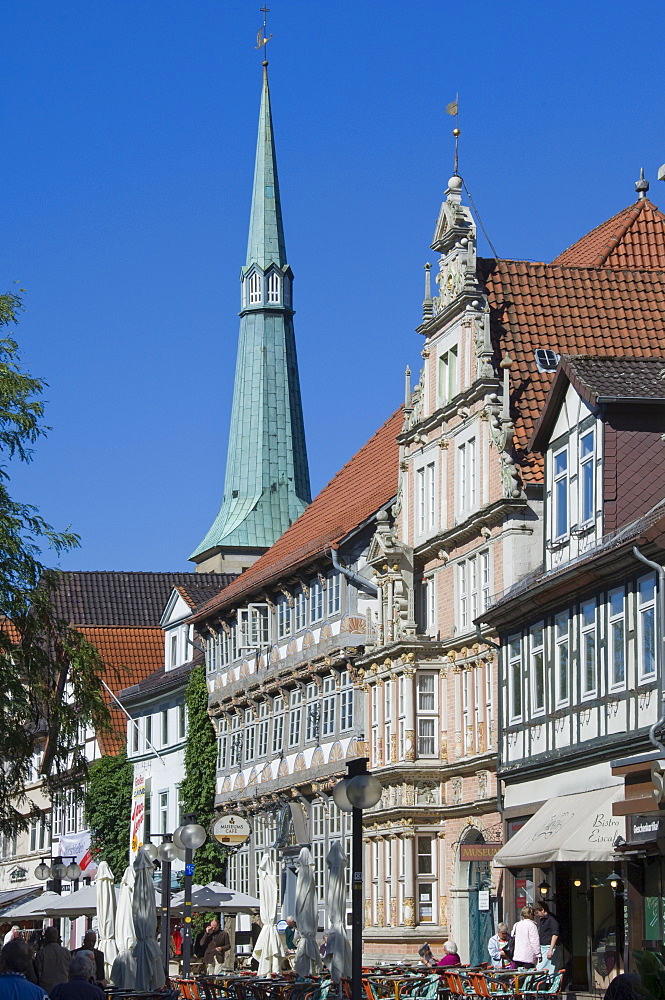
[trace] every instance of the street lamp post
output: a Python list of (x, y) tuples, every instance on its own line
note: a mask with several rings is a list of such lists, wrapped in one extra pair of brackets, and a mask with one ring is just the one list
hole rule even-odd
[(184, 977), (189, 977), (191, 964), (192, 936), (192, 922), (191, 909), (192, 885), (194, 873), (194, 851), (205, 843), (206, 837), (206, 830), (196, 822), (196, 814), (191, 813), (184, 816), (184, 823), (177, 829), (173, 835), (175, 846), (184, 850), (185, 854), (184, 898), (183, 902), (184, 928), (182, 947), (182, 973)]
[[(69, 865), (65, 864), (61, 855), (53, 858), (50, 866), (43, 858), (33, 873), (38, 880), (48, 882), (49, 880), (52, 891), (60, 895), (62, 891), (62, 880), (67, 878), (76, 883), (81, 875), (81, 869), (73, 855)], [(60, 931), (60, 918), (56, 918), (53, 923)]]
[(161, 941), (162, 958), (165, 974), (168, 980), (169, 974), (170, 948), (170, 915), (171, 893), (171, 864), (180, 854), (173, 841), (173, 834), (162, 834), (163, 842), (157, 849), (152, 843), (143, 844), (143, 848), (151, 861), (159, 860), (161, 864)]
[(333, 799), (339, 808), (352, 814), (352, 854), (351, 885), (352, 909), (352, 967), (351, 990), (352, 1000), (362, 1000), (362, 945), (363, 923), (363, 863), (362, 810), (376, 805), (381, 798), (382, 786), (378, 779), (367, 771), (367, 758), (358, 758), (347, 762), (347, 777), (338, 782), (333, 789)]

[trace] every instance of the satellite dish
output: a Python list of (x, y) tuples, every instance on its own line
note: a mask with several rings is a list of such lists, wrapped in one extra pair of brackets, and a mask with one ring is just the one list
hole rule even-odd
[(658, 180), (665, 180), (665, 164), (664, 164), (659, 168), (658, 173)]

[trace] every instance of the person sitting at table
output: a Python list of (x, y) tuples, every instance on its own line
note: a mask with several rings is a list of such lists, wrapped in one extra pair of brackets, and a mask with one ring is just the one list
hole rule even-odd
[(509, 961), (503, 953), (502, 948), (508, 942), (510, 935), (507, 924), (501, 922), (497, 924), (497, 933), (490, 937), (487, 946), (493, 968), (500, 969), (507, 965)]
[(541, 953), (539, 932), (534, 917), (534, 909), (530, 906), (524, 906), (521, 911), (521, 918), (513, 927), (511, 932), (515, 942), (512, 962), (515, 968), (534, 968), (539, 961)]
[(444, 954), (442, 958), (437, 964), (437, 968), (441, 968), (457, 966), (461, 966), (461, 959), (457, 951), (457, 944), (451, 940), (447, 940), (443, 945)]

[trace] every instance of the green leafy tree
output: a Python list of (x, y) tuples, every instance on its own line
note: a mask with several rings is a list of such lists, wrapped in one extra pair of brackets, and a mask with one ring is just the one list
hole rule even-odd
[(133, 768), (124, 749), (115, 757), (103, 756), (90, 765), (87, 790), (85, 798), (85, 815), (91, 834), (91, 851), (96, 860), (105, 860), (110, 866), (118, 883), (128, 863), (129, 853), (130, 820), (133, 780)]
[(185, 695), (188, 716), (188, 730), (185, 753), (185, 777), (181, 785), (181, 799), (184, 812), (196, 813), (198, 822), (208, 831), (208, 837), (204, 845), (195, 852), (195, 881), (199, 884), (206, 884), (212, 881), (223, 881), (226, 850), (211, 836), (211, 828), (215, 815), (214, 804), (217, 754), (217, 743), (215, 730), (208, 714), (208, 695), (204, 667), (200, 666), (192, 670)]
[(86, 776), (86, 762), (78, 742), (79, 725), (92, 725), (99, 730), (109, 727), (109, 717), (98, 679), (104, 668), (96, 648), (55, 613), (53, 596), (58, 584), (58, 574), (41, 563), (43, 549), (49, 548), (57, 554), (77, 546), (79, 539), (73, 532), (56, 532), (42, 517), (36, 507), (15, 501), (9, 493), (9, 460), (31, 461), (31, 445), (49, 429), (43, 424), (43, 402), (40, 398), (46, 383), (21, 369), (17, 342), (7, 333), (23, 306), (20, 295), (10, 292), (0, 296), (0, 701), (2, 716), (0, 735), (0, 832), (11, 834), (26, 825), (20, 808), (25, 802), (24, 785), (30, 771), (33, 754), (42, 750), (42, 769), (48, 790), (53, 791), (66, 782), (79, 786)]

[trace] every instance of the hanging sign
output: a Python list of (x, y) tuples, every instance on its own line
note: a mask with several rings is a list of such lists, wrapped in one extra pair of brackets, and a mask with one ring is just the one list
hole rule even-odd
[(132, 863), (136, 856), (139, 848), (142, 844), (144, 835), (145, 813), (146, 780), (144, 775), (136, 775), (134, 779), (132, 798), (130, 833), (130, 859)]
[(479, 890), (478, 895), (478, 907), (479, 911), (485, 912), (490, 910), (490, 894), (489, 890)]
[(239, 847), (242, 844), (249, 838), (251, 831), (249, 824), (243, 817), (236, 815), (222, 816), (215, 821), (212, 831), (214, 837), (221, 844)]
[(495, 855), (503, 845), (500, 843), (487, 843), (483, 844), (460, 844), (460, 861), (464, 862), (475, 861), (483, 861), (492, 860)]

